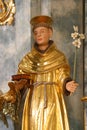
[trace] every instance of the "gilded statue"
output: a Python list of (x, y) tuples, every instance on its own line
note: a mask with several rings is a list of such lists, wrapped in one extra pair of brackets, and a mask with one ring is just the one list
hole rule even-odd
[(14, 19), (15, 9), (15, 5), (13, 0), (6, 0), (8, 1), (4, 0), (0, 0), (0, 25), (4, 25), (7, 24), (11, 25), (13, 23)]
[[(10, 89), (6, 94), (2, 94), (0, 97), (0, 104), (1, 102), (0, 111), (1, 109), (0, 114), (5, 117), (4, 122), (6, 124), (7, 124), (6, 119), (6, 114), (8, 113), (10, 117), (14, 120), (18, 120), (19, 116), (18, 117), (18, 113), (22, 114), (22, 120), (20, 119), (21, 128), (17, 128), (15, 129), (22, 130), (70, 130), (68, 118), (67, 111), (64, 98), (64, 95), (68, 96), (69, 95), (75, 91), (78, 85), (79, 84), (74, 81), (73, 81), (70, 75), (70, 67), (68, 62), (65, 56), (61, 51), (57, 49), (55, 42), (49, 38), (52, 38), (53, 33), (53, 29), (52, 27), (53, 21), (51, 17), (41, 15), (43, 16), (37, 16), (31, 19), (30, 24), (31, 22), (33, 35), (35, 42), (30, 52), (29, 52), (23, 57), (18, 66), (18, 69), (17, 74), (12, 76), (12, 82), (9, 82), (8, 85)], [(24, 102), (22, 102), (22, 98), (25, 93), (25, 98), (22, 112), (20, 112), (21, 106), (20, 108), (20, 104)], [(10, 113), (9, 110), (13, 112)]]

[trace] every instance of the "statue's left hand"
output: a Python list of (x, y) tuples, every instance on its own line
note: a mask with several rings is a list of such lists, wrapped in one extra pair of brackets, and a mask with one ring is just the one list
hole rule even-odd
[(66, 90), (72, 93), (75, 92), (76, 88), (80, 85), (74, 81), (70, 81), (66, 83)]

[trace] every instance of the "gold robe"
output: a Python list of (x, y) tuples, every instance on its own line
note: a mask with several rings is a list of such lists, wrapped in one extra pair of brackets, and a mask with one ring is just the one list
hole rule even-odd
[(26, 55), (25, 56), (19, 64), (18, 74), (30, 74), (32, 77), (34, 82), (32, 87), (29, 90), (26, 96), (25, 102), (24, 105), (22, 121), (22, 130), (69, 130), (69, 126), (66, 108), (64, 98), (63, 96), (64, 92), (63, 86), (65, 79), (69, 78), (70, 76), (70, 69), (67, 61), (63, 53), (58, 50), (57, 49), (55, 44), (53, 43), (46, 51), (45, 53), (40, 53), (34, 46), (31, 51)]

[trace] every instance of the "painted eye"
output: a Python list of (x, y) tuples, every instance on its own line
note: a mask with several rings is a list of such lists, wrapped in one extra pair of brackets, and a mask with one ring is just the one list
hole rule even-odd
[(35, 37), (38, 33), (36, 32), (34, 32)]

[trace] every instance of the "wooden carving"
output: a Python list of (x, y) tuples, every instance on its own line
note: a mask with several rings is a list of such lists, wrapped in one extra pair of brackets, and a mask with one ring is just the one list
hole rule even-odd
[(13, 0), (0, 0), (0, 25), (4, 25), (7, 24), (11, 25), (13, 23), (15, 11), (15, 5)]

